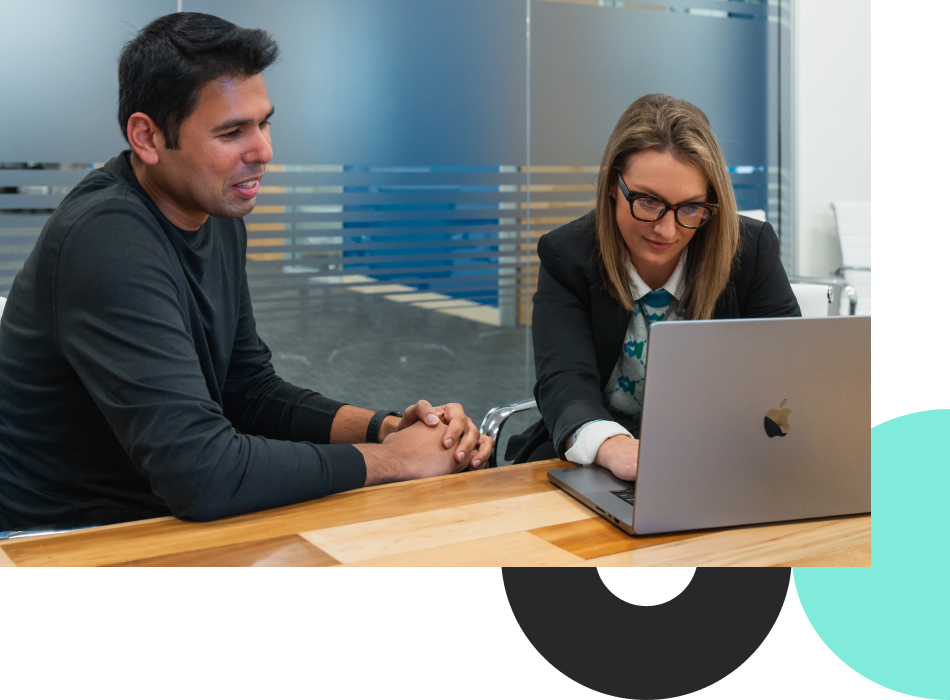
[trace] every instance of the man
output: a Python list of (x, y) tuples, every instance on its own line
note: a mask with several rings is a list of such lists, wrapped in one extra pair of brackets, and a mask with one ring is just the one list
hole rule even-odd
[(131, 148), (82, 180), (52, 215), (12, 287), (0, 328), (0, 530), (114, 522), (170, 514), (193, 520), (209, 520), (316, 498), (365, 485), (445, 474), (485, 464), (493, 447), (456, 403), (437, 408), (421, 400), (400, 416), (349, 406), (284, 382), (272, 370), (269, 351), (256, 333), (245, 270), (246, 232), (242, 217), (252, 211), (265, 166), (272, 158), (269, 119), (274, 112), (261, 72), (277, 58), (278, 47), (264, 31), (243, 29), (213, 16), (179, 12), (155, 20), (125, 46), (119, 61), (119, 123)]

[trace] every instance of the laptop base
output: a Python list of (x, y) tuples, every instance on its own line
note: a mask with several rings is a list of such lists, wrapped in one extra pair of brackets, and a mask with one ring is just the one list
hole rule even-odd
[(573, 497), (629, 535), (634, 535), (633, 526), (634, 507), (612, 492), (629, 489), (636, 483), (617, 479), (608, 469), (594, 465), (587, 465), (579, 468), (565, 468), (548, 470), (547, 474), (549, 481), (565, 491)]

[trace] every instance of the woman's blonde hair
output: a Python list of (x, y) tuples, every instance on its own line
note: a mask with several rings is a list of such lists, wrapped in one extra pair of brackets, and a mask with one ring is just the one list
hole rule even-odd
[(629, 288), (627, 266), (629, 254), (616, 222), (614, 193), (617, 187), (617, 173), (623, 169), (631, 155), (648, 150), (668, 153), (701, 172), (709, 186), (708, 201), (718, 204), (718, 212), (693, 237), (689, 244), (686, 266), (686, 291), (681, 302), (685, 307), (687, 319), (711, 319), (716, 302), (727, 286), (739, 239), (739, 222), (736, 203), (724, 158), (705, 114), (689, 102), (660, 94), (651, 94), (638, 99), (625, 110), (610, 136), (600, 168), (596, 189), (596, 224), (599, 260), (607, 287), (613, 298), (629, 311), (633, 309), (634, 301)]

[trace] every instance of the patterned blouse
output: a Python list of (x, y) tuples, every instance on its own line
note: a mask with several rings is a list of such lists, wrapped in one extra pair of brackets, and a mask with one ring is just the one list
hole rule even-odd
[(644, 381), (646, 370), (646, 351), (649, 327), (653, 322), (662, 321), (681, 320), (684, 316), (678, 308), (678, 302), (669, 291), (663, 289), (649, 292), (639, 299), (631, 315), (622, 349), (616, 365), (604, 389), (605, 405), (616, 421), (636, 437), (639, 433), (643, 402)]
[(685, 292), (685, 271), (686, 251), (684, 251), (674, 271), (662, 288), (654, 291), (644, 282), (632, 265), (628, 266), (630, 289), (636, 303), (630, 319), (621, 351), (614, 369), (603, 391), (604, 403), (615, 421), (594, 420), (581, 425), (565, 443), (567, 460), (583, 464), (592, 463), (601, 444), (608, 438), (621, 434), (638, 437), (641, 419), (649, 326), (656, 321), (682, 320), (685, 315), (679, 304)]

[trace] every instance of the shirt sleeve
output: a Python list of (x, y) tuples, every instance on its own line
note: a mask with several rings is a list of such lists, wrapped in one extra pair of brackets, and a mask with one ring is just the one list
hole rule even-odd
[(599, 449), (606, 440), (617, 435), (626, 435), (633, 438), (632, 434), (620, 424), (613, 421), (597, 420), (586, 423), (578, 428), (566, 441), (565, 445), (566, 451), (565, 456), (567, 460), (579, 464), (593, 464)]
[(332, 423), (339, 408), (346, 404), (326, 397), (314, 391), (298, 387), (279, 378), (271, 363), (271, 351), (257, 334), (246, 274), (242, 264), (241, 269), (242, 287), (240, 301), (240, 314), (222, 397), (226, 417), (241, 432), (279, 440), (307, 441), (319, 444), (329, 444)]
[(322, 446), (245, 434), (236, 429), (210, 394), (193, 341), (185, 324), (185, 308), (173, 270), (178, 263), (163, 234), (144, 209), (98, 207), (94, 226), (74, 227), (61, 246), (55, 273), (56, 337), (62, 353), (78, 375), (135, 468), (147, 476), (152, 491), (166, 502), (174, 516), (195, 520), (209, 520), (312, 499), (364, 485), (366, 474), (363, 456), (351, 445)]

